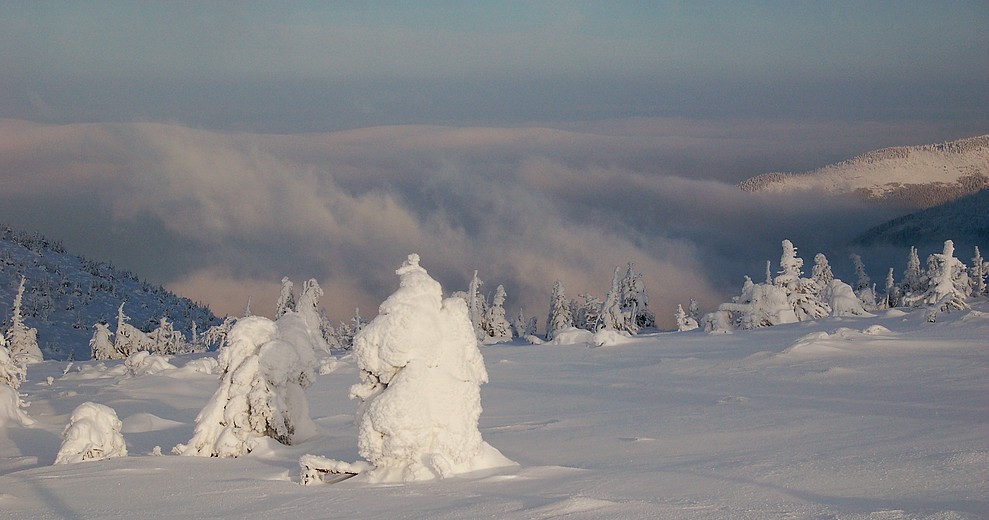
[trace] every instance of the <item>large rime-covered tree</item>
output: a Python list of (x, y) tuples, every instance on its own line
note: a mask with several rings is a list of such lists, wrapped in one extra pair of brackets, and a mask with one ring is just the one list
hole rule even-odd
[(0, 332), (0, 427), (4, 426), (8, 421), (16, 422), (26, 426), (34, 423), (23, 410), (28, 405), (22, 400), (18, 389), (26, 377), (26, 366), (22, 363), (17, 363), (12, 359), (5, 337)]
[(281, 287), (278, 301), (276, 302), (275, 319), (279, 318), (288, 311), (292, 311), (296, 309), (295, 297), (293, 290), (294, 285), (287, 276), (282, 278), (281, 283)]
[(25, 277), (21, 276), (18, 292), (15, 297), (12, 313), (10, 327), (6, 333), (10, 355), (15, 363), (29, 364), (42, 362), (44, 359), (37, 340), (37, 329), (27, 327), (23, 320), (22, 311), (22, 301), (25, 289)]
[(886, 308), (892, 308), (898, 305), (901, 296), (899, 286), (896, 284), (894, 276), (894, 268), (890, 267), (888, 272), (886, 281), (884, 302), (883, 307)]
[(351, 388), (351, 397), (362, 401), (358, 417), (358, 446), (360, 454), (372, 466), (364, 477), (373, 482), (426, 480), (514, 464), (482, 440), (477, 424), (481, 412), (480, 385), (487, 382), (487, 374), (465, 303), (460, 297), (443, 298), (441, 286), (419, 264), (419, 256), (412, 253), (396, 272), (400, 278), (399, 289), (381, 304), (378, 316), (355, 337), (354, 354), (362, 381)]
[(857, 280), (855, 287), (855, 292), (864, 305), (866, 309), (875, 309), (876, 305), (876, 297), (874, 289), (872, 285), (871, 280), (866, 271), (864, 264), (860, 255), (853, 253), (849, 256), (854, 266)]
[(600, 299), (588, 293), (578, 295), (584, 301), (571, 300), (571, 311), (575, 327), (593, 332), (597, 329), (602, 303)]
[(130, 317), (124, 313), (124, 302), (118, 308), (117, 326), (114, 335), (114, 348), (119, 359), (123, 359), (138, 351), (152, 351), (154, 347), (154, 342), (144, 333), (129, 323)]
[(679, 332), (684, 332), (696, 329), (699, 327), (697, 320), (693, 318), (683, 309), (682, 305), (678, 304), (674, 317)]
[(780, 262), (780, 270), (773, 282), (779, 287), (788, 288), (796, 284), (802, 274), (803, 260), (797, 256), (796, 248), (790, 240), (782, 240), (782, 252)]
[(475, 270), (466, 294), (463, 298), (466, 301), (469, 315), (477, 339), (481, 340), (487, 336), (484, 327), (484, 321), (487, 310), (487, 303), (485, 297), (481, 294), (480, 289), (483, 283), (478, 276), (478, 271)]
[(546, 336), (547, 340), (553, 339), (557, 332), (574, 326), (573, 319), (569, 303), (566, 297), (564, 285), (560, 280), (557, 280), (554, 285), (551, 297), (550, 306), (546, 324)]
[(928, 290), (922, 295), (911, 298), (910, 303), (916, 306), (929, 306), (928, 320), (932, 322), (936, 320), (938, 313), (969, 308), (966, 299), (968, 281), (966, 265), (954, 257), (954, 242), (948, 239), (944, 244), (943, 252), (932, 254), (929, 258), (930, 269), (927, 275), (929, 282)]

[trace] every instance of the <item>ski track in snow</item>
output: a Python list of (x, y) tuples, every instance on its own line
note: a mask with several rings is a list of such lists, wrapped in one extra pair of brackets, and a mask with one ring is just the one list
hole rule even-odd
[[(481, 431), (485, 440), (521, 466), (478, 474), (410, 484), (371, 485), (351, 479), (327, 486), (299, 486), (298, 457), (310, 453), (346, 461), (357, 460), (356, 404), (346, 396), (357, 378), (353, 359), (341, 355), (339, 369), (319, 377), (307, 393), (318, 434), (295, 447), (269, 442), (245, 458), (225, 459), (172, 456), (171, 447), (189, 440), (199, 411), (219, 385), (218, 376), (181, 368), (191, 357), (172, 358), (178, 368), (153, 375), (127, 376), (112, 363), (78, 362), (63, 376), (64, 361), (30, 366), (24, 392), (35, 427), (0, 426), (0, 518), (426, 518), (593, 519), (599, 518), (746, 519), (783, 518), (845, 519), (989, 519), (989, 399), (985, 398), (989, 369), (989, 303), (981, 302), (970, 312), (944, 314), (936, 325), (926, 323), (923, 311), (866, 318), (829, 319), (724, 335), (663, 332), (605, 348), (518, 344), (482, 347), (491, 382), (482, 387)], [(70, 412), (86, 400), (111, 406), (122, 419), (129, 457), (52, 467)]]

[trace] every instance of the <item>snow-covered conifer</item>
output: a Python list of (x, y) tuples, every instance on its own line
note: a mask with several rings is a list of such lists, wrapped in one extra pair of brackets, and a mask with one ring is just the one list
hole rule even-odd
[(900, 288), (895, 282), (894, 273), (895, 269), (891, 267), (888, 272), (885, 287), (885, 295), (882, 308), (892, 308), (898, 305), (900, 298)]
[(186, 444), (177, 445), (173, 451), (182, 455), (236, 457), (251, 452), (267, 437), (284, 444), (291, 444), (309, 437), (316, 431), (310, 417), (304, 389), (314, 382), (316, 362), (313, 337), (302, 313), (289, 311), (276, 321), (254, 315), (236, 321), (217, 357), (223, 375), (218, 389), (197, 417), (193, 438)]
[(229, 332), (237, 321), (236, 317), (226, 316), (222, 323), (210, 327), (203, 336), (203, 342), (207, 349), (219, 350), (225, 345), (227, 336)]
[(295, 298), (293, 290), (294, 285), (287, 276), (282, 278), (281, 283), (282, 283), (278, 300), (276, 303), (275, 320), (283, 315), (288, 311), (296, 310)]
[(583, 302), (572, 301), (571, 305), (573, 320), (573, 325), (577, 328), (590, 331), (596, 331), (599, 320), (599, 316), (602, 306), (601, 300), (594, 296), (587, 293), (579, 295)]
[(819, 291), (822, 290), (829, 285), (834, 278), (833, 272), (826, 257), (823, 253), (816, 253), (814, 260), (814, 265), (811, 274), (811, 279), (814, 280)]
[(803, 260), (797, 256), (796, 248), (790, 240), (782, 240), (782, 252), (780, 262), (780, 270), (778, 275), (773, 281), (778, 287), (788, 288), (795, 283), (801, 277), (802, 273)]
[(92, 358), (97, 360), (118, 359), (122, 359), (114, 347), (113, 335), (106, 324), (97, 322), (94, 326), (94, 333), (90, 343)]
[(63, 440), (54, 464), (65, 464), (82, 462), (88, 460), (100, 460), (127, 456), (126, 443), (121, 433), (122, 423), (113, 409), (107, 406), (87, 401), (75, 408), (63, 433)]
[(132, 325), (128, 323), (129, 318), (124, 312), (124, 302), (118, 307), (118, 316), (117, 325), (114, 335), (114, 348), (117, 352), (115, 359), (124, 359), (128, 357), (132, 354), (139, 351), (151, 351), (154, 347), (154, 342), (144, 333)]
[(507, 294), (503, 285), (498, 285), (487, 313), (485, 324), (487, 336), (497, 341), (508, 341), (512, 339), (511, 325), (507, 319), (504, 304)]
[[(814, 278), (802, 278), (803, 260), (797, 256), (797, 250), (790, 240), (783, 240), (779, 274), (773, 281), (774, 285), (784, 290), (788, 300), (796, 316), (799, 321), (812, 320), (827, 316), (831, 310), (826, 304), (819, 299), (820, 288)], [(822, 261), (826, 264), (826, 259)]]
[(15, 363), (11, 357), (4, 336), (0, 333), (0, 428), (9, 422), (15, 422), (25, 426), (35, 423), (23, 410), (28, 406), (22, 399), (18, 389), (26, 377), (26, 368), (24, 364)]
[(484, 297), (480, 292), (480, 288), (483, 283), (478, 276), (478, 271), (475, 270), (469, 286), (465, 300), (467, 305), (469, 315), (476, 337), (480, 340), (487, 337), (484, 327), (484, 320), (486, 313), (487, 305)]
[(41, 363), (44, 359), (37, 340), (37, 329), (28, 327), (23, 320), (21, 305), (25, 287), (25, 277), (21, 276), (18, 292), (15, 297), (11, 319), (11, 324), (6, 334), (10, 356), (16, 364), (26, 364)]
[(968, 285), (967, 268), (961, 261), (954, 257), (954, 245), (952, 240), (945, 240), (943, 252), (939, 254), (932, 254), (929, 258), (930, 269), (927, 275), (929, 282), (928, 290), (922, 296), (912, 298), (910, 302), (913, 306), (924, 305), (930, 307), (928, 321), (935, 321), (939, 312), (967, 309), (966, 296), (966, 286)]
[(601, 307), (598, 324), (598, 330), (606, 329), (611, 330), (623, 330), (625, 323), (621, 303), (621, 291), (619, 273), (619, 268), (615, 267), (612, 284)]
[(718, 310), (730, 312), (736, 325), (740, 328), (749, 329), (789, 323), (794, 323), (798, 321), (797, 317), (789, 301), (785, 289), (773, 284), (754, 284), (747, 276), (742, 293), (734, 302), (721, 304)]
[(697, 329), (699, 326), (698, 322), (693, 318), (683, 309), (682, 305), (678, 304), (677, 309), (674, 315), (674, 318), (677, 324), (678, 330), (682, 332)]
[(989, 275), (989, 262), (986, 262), (982, 257), (978, 246), (975, 246), (974, 255), (970, 269), (970, 278), (972, 285), (971, 295), (976, 297), (988, 294), (987, 287), (987, 275)]
[(694, 298), (690, 298), (688, 308), (687, 310), (688, 316), (692, 318), (699, 323), (700, 318), (700, 314), (698, 302)]
[(925, 292), (927, 288), (923, 274), (917, 248), (911, 246), (906, 268), (904, 272), (902, 287), (902, 298), (910, 298), (921, 293)]
[(296, 310), (304, 319), (311, 336), (312, 344), (320, 351), (328, 353), (331, 347), (324, 336), (324, 331), (328, 328), (332, 334), (332, 327), (324, 317), (320, 305), (320, 299), (325, 294), (315, 279), (309, 279), (303, 285), (303, 290), (297, 301)]
[(625, 330), (633, 334), (637, 333), (641, 327), (655, 327), (655, 316), (648, 308), (648, 297), (642, 279), (642, 274), (634, 271), (634, 263), (628, 262), (626, 273), (621, 282), (622, 300), (622, 308), (626, 323)]
[(871, 280), (867, 273), (863, 262), (861, 256), (853, 252), (850, 257), (854, 267), (857, 280), (855, 287), (856, 292), (862, 291), (871, 287)]
[(361, 373), (361, 383), (351, 388), (351, 396), (362, 401), (358, 419), (360, 453), (373, 467), (365, 477), (374, 482), (419, 480), (440, 478), (471, 471), (514, 464), (482, 440), (478, 425), (480, 413), (480, 385), (487, 382), (487, 375), (464, 299), (453, 297), (443, 300), (441, 287), (419, 264), (419, 256), (412, 253), (396, 272), (400, 279), (400, 288), (381, 304), (378, 316), (355, 337), (354, 355)]
[(546, 326), (546, 339), (551, 340), (557, 331), (563, 330), (574, 326), (573, 319), (570, 308), (569, 303), (566, 298), (565, 289), (563, 284), (559, 279), (554, 284)]
[(832, 316), (840, 317), (845, 316), (871, 316), (864, 307), (860, 298), (854, 292), (851, 286), (836, 278), (831, 281), (821, 292), (821, 298), (832, 310)]
[(253, 297), (249, 296), (244, 310), (243, 313), (243, 317), (247, 317), (255, 315), (254, 314), (252, 310), (252, 298)]

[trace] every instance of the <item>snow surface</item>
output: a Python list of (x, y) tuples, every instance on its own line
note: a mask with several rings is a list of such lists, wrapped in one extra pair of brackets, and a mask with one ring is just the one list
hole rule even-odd
[[(490, 381), (481, 388), (484, 407), (479, 426), (485, 440), (521, 465), (491, 472), (415, 483), (381, 485), (350, 479), (332, 485), (300, 486), (299, 458), (307, 453), (348, 461), (359, 460), (355, 403), (348, 399), (349, 388), (360, 379), (355, 360), (346, 356), (306, 390), (317, 434), (295, 446), (266, 443), (244, 457), (227, 459), (152, 455), (191, 437), (197, 415), (217, 388), (218, 375), (204, 372), (209, 354), (177, 356), (169, 361), (178, 368), (145, 375), (118, 375), (112, 370), (123, 361), (75, 363), (48, 361), (29, 367), (28, 379), (22, 386), (35, 426), (0, 425), (0, 518), (460, 518), (887, 519), (989, 519), (989, 303), (982, 300), (967, 310), (941, 314), (937, 323), (927, 323), (925, 310), (895, 309), (873, 317), (841, 317), (725, 334), (700, 332), (643, 334), (609, 346), (501, 344), (481, 348)], [(70, 412), (87, 400), (113, 407), (123, 420), (129, 457), (53, 466)]]

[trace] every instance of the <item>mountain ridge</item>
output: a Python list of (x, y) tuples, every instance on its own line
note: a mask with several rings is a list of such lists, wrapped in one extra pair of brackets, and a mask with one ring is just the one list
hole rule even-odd
[(46, 359), (88, 359), (92, 356), (89, 344), (95, 322), (115, 324), (120, 303), (125, 303), (124, 311), (131, 319), (131, 324), (146, 332), (158, 327), (161, 316), (166, 316), (176, 329), (189, 339), (194, 321), (200, 334), (221, 321), (206, 306), (177, 295), (159, 286), (144, 282), (131, 272), (120, 270), (108, 263), (89, 259), (67, 252), (60, 241), (50, 240), (39, 233), (20, 232), (0, 223), (0, 320), (0, 332), (5, 333), (10, 323), (14, 298), (23, 275), (26, 280), (22, 308), (22, 316), (27, 326), (38, 330), (38, 342)]
[(758, 175), (740, 182), (736, 187), (745, 192), (776, 192), (817, 191), (832, 194), (851, 194), (867, 200), (895, 202), (918, 209), (934, 207), (989, 187), (989, 134), (935, 144), (891, 147), (872, 151), (804, 173), (775, 172)]

